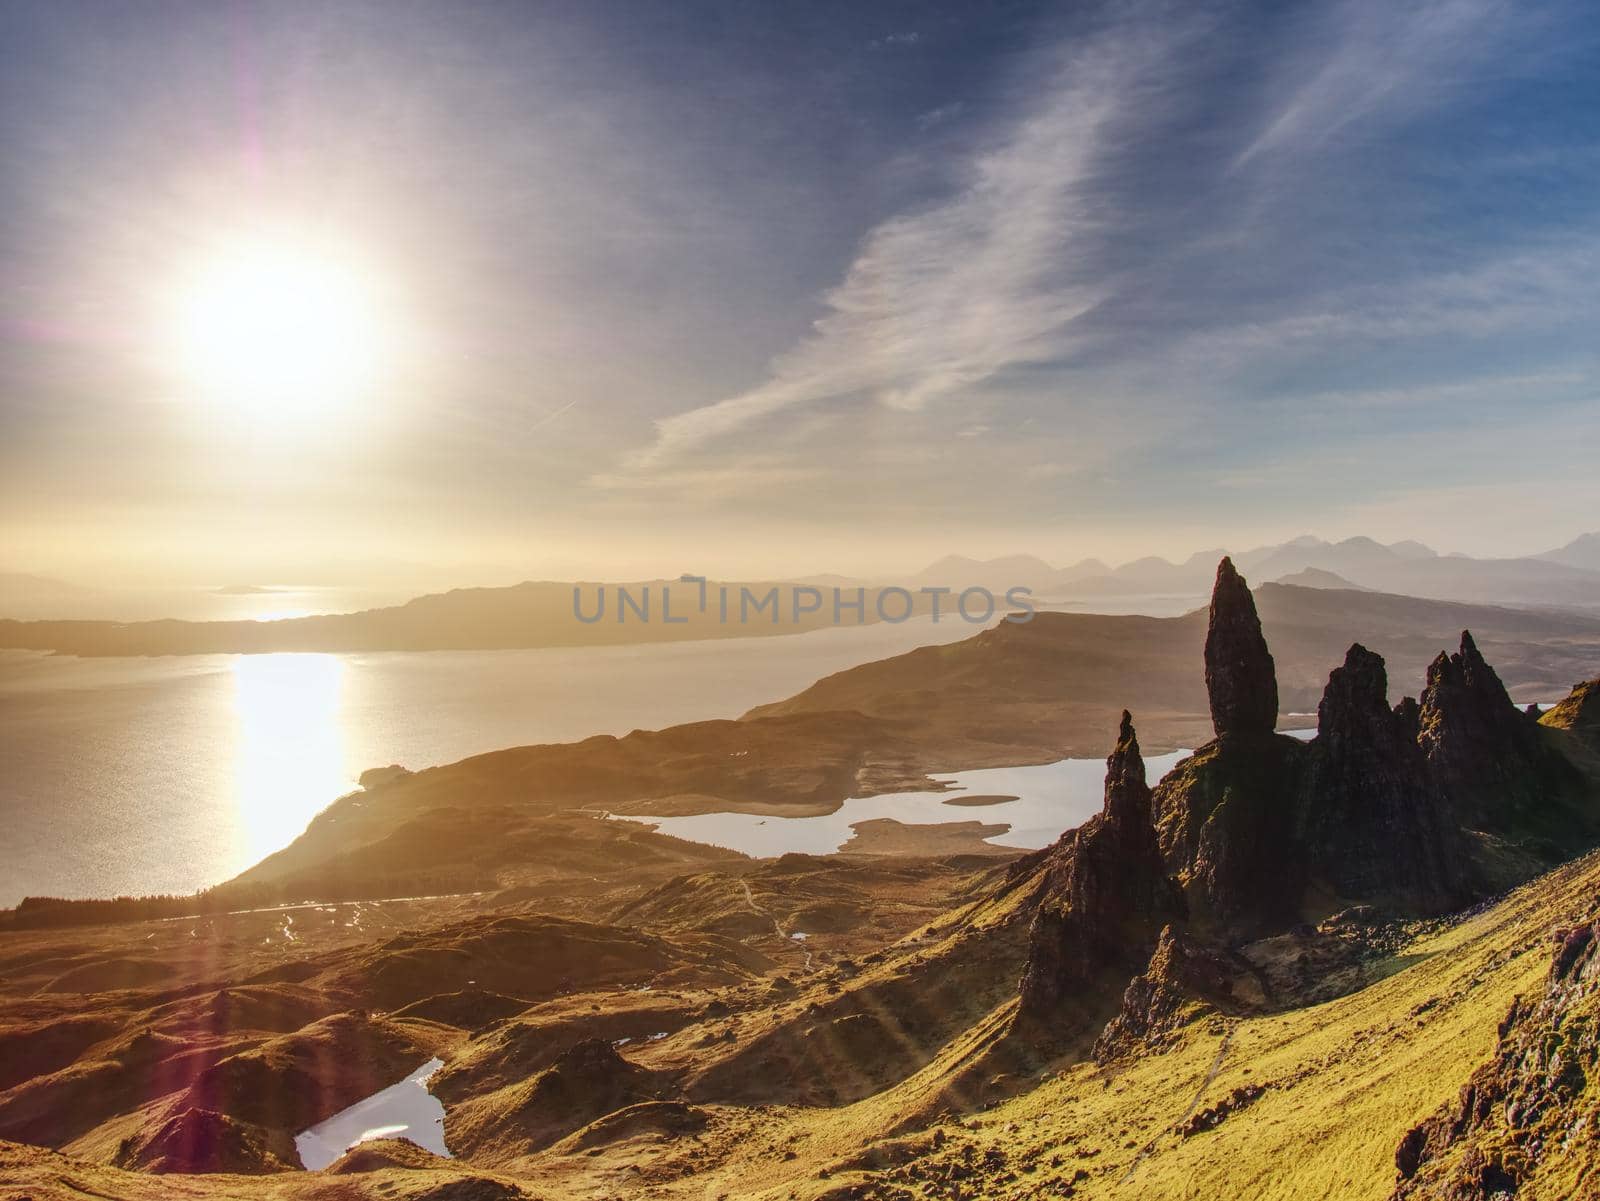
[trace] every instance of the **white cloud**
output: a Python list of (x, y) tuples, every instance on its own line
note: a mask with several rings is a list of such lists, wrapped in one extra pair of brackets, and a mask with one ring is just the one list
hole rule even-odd
[(1504, 0), (1446, 0), (1424, 5), (1398, 4), (1388, 0), (1353, 0), (1328, 12), (1326, 28), (1318, 19), (1302, 47), (1283, 56), (1279, 94), (1260, 131), (1232, 163), (1238, 169), (1260, 156), (1287, 150), (1313, 152), (1345, 129), (1381, 113), (1393, 119), (1439, 101), (1439, 92), (1463, 64), (1482, 55), (1488, 46), (1500, 44), (1506, 22), (1522, 18)]
[(659, 420), (654, 443), (631, 456), (626, 465), (631, 472), (652, 471), (717, 439), (791, 408), (840, 398), (865, 397), (896, 410), (912, 411), (988, 379), (1007, 368), (1056, 358), (1072, 344), (1072, 322), (1102, 298), (1104, 285), (1072, 280), (1075, 247), (1096, 235), (1105, 216), (1088, 193), (1112, 123), (1131, 118), (1151, 86), (1152, 70), (1170, 50), (1177, 36), (1114, 30), (1075, 47), (1062, 59), (1049, 92), (1009, 129), (999, 146), (969, 163), (969, 181), (960, 192), (939, 204), (889, 219), (869, 232), (842, 282), (823, 298), (827, 310), (810, 337), (775, 361), (768, 380), (747, 392)]

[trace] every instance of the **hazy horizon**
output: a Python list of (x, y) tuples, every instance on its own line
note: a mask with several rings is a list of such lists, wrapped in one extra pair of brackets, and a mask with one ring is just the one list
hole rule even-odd
[[(534, 580), (600, 580), (621, 582), (676, 579), (682, 572), (663, 559), (622, 564), (610, 574), (595, 571), (597, 560), (550, 561), (546, 571), (522, 570), (509, 565), (481, 564), (378, 563), (363, 573), (363, 563), (315, 563), (266, 575), (229, 575), (212, 568), (205, 572), (95, 577), (17, 570), (0, 563), (0, 574), (37, 576), (41, 583), (60, 583), (70, 587), (117, 592), (225, 591), (231, 587), (252, 586), (271, 589), (299, 587), (362, 595), (370, 593), (374, 604), (387, 603), (416, 591), (480, 587), (502, 587)], [(975, 550), (930, 548), (926, 556), (887, 565), (881, 559), (857, 558), (861, 566), (854, 572), (830, 562), (783, 568), (781, 557), (759, 560), (771, 566), (744, 572), (705, 567), (717, 555), (696, 555), (687, 560), (691, 569), (715, 579), (797, 579), (834, 574), (880, 583), (911, 578), (948, 556), (979, 561), (1031, 556), (1061, 570), (1086, 560), (1100, 560), (1111, 570), (1152, 556), (1179, 565), (1193, 557), (1223, 552), (1235, 554), (1322, 536), (1304, 533), (1293, 537), (1255, 542), (1235, 540), (1184, 549), (1139, 551), (1122, 544), (1101, 554), (1067, 552), (1054, 555), (1026, 547), (987, 553)], [(1514, 549), (1504, 555), (1470, 556), (1489, 558), (1530, 558), (1566, 545), (1562, 543)], [(1418, 538), (1371, 539), (1385, 545), (1418, 541), (1441, 557), (1463, 557), (1465, 552), (1433, 546)], [(1335, 546), (1346, 538), (1324, 538)], [(1358, 532), (1348, 538), (1372, 537)]]

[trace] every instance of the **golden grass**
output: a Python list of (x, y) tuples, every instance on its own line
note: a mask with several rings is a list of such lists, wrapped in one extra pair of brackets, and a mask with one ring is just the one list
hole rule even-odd
[[(1190, 1026), (1173, 1049), (1106, 1070), (1081, 1062), (1049, 1075), (1039, 1086), (965, 1119), (946, 1120), (944, 1145), (908, 1167), (826, 1172), (826, 1166), (897, 1130), (999, 1037), (1009, 1005), (953, 1041), (936, 1060), (895, 1088), (842, 1109), (790, 1112), (783, 1124), (801, 1150), (799, 1161), (785, 1162), (737, 1149), (719, 1169), (683, 1183), (683, 1196), (812, 1197), (854, 1184), (892, 1196), (1220, 1198), (1303, 1199), (1387, 1199), (1398, 1180), (1393, 1155), (1403, 1134), (1449, 1099), (1494, 1049), (1497, 1026), (1517, 994), (1540, 990), (1550, 961), (1549, 931), (1586, 915), (1600, 889), (1600, 857), (1591, 855), (1524, 886), (1487, 911), (1405, 948), (1391, 975), (1359, 992), (1315, 1007), (1238, 1021), (1212, 1016)], [(1173, 1129), (1186, 1118), (1252, 1083), (1267, 1090), (1208, 1131), (1184, 1137)], [(1559, 1181), (1529, 1195), (1559, 1196)], [(960, 1162), (980, 1164), (974, 1171), (949, 1173)]]

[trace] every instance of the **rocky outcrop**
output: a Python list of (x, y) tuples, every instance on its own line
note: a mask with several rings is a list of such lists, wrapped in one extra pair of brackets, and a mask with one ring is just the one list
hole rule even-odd
[(1410, 706), (1388, 707), (1386, 665), (1381, 657), (1358, 643), (1351, 646), (1342, 665), (1332, 672), (1318, 710), (1318, 734), (1313, 742), (1299, 834), (1311, 869), (1336, 896), (1376, 901), (1403, 913), (1439, 913), (1462, 905), (1470, 897), (1462, 838), (1429, 782), (1427, 758), (1418, 743)]
[(1169, 869), (1180, 878), (1191, 915), (1204, 927), (1250, 938), (1300, 921), (1300, 902), (1307, 879), (1306, 851), (1297, 837), (1309, 752), (1305, 744), (1288, 736), (1265, 736), (1243, 743), (1236, 738), (1215, 740), (1181, 762), (1160, 782), (1153, 793), (1160, 843)]
[[(1466, 632), (1457, 655), (1441, 655), (1431, 668), (1421, 703), (1409, 697), (1390, 707), (1385, 660), (1358, 643), (1329, 675), (1311, 742), (1274, 733), (1278, 697), (1273, 664), (1247, 584), (1225, 558), (1218, 569), (1205, 648), (1206, 677), (1216, 738), (1182, 761), (1150, 791), (1127, 714), (1108, 768), (1104, 811), (1046, 853), (1017, 862), (1006, 884), (1040, 878), (1020, 999), (1023, 1015), (1051, 1015), (1070, 997), (1109, 987), (1122, 988), (1123, 1009), (1101, 1035), (1102, 1056), (1149, 1043), (1200, 1006), (1220, 1007), (1243, 980), (1267, 996), (1324, 998), (1361, 985), (1383, 948), (1335, 929), (1298, 934), (1336, 910), (1371, 913), (1374, 929), (1387, 928), (1387, 919), (1438, 915), (1520, 881), (1592, 839), (1600, 808), (1584, 795), (1576, 769), (1546, 741), (1565, 738), (1518, 711)], [(1586, 710), (1575, 700), (1564, 712), (1576, 724)], [(1332, 991), (1301, 977), (1314, 968)], [(1181, 921), (1156, 940), (1168, 916)], [(1148, 967), (1135, 956), (1154, 949)]]
[(1364, 901), (1403, 915), (1435, 915), (1512, 885), (1600, 837), (1600, 813), (1576, 768), (1550, 744), (1561, 737), (1518, 710), (1466, 631), (1457, 654), (1441, 654), (1430, 667), (1421, 703), (1408, 697), (1389, 708), (1384, 659), (1357, 643), (1330, 676), (1319, 710), (1318, 736), (1307, 746), (1270, 732), (1277, 701), (1271, 660), (1245, 583), (1225, 559), (1219, 567), (1206, 646), (1206, 675), (1217, 738), (1178, 765), (1154, 790), (1155, 820), (1168, 869), (1181, 880), (1192, 917), (1233, 937), (1256, 937), (1341, 906)]
[(1459, 652), (1439, 655), (1429, 667), (1421, 704), (1419, 742), (1426, 754), (1432, 786), (1456, 823), (1531, 850), (1547, 863), (1558, 862), (1600, 833), (1593, 806), (1587, 802), (1585, 783), (1570, 762), (1547, 745), (1542, 727), (1511, 701), (1500, 679), (1483, 658), (1469, 632), (1463, 630)]
[(1394, 1156), (1401, 1179), (1392, 1201), (1420, 1201), (1424, 1198), (1483, 1201), (1526, 1193), (1544, 1196), (1590, 1196), (1593, 1185), (1593, 1133), (1600, 1118), (1600, 1091), (1590, 1085), (1600, 1071), (1600, 915), (1581, 926), (1555, 931), (1555, 951), (1542, 996), (1517, 999), (1501, 1025), (1494, 1057), (1472, 1074), (1456, 1099), (1405, 1135)]
[(1182, 898), (1166, 870), (1151, 819), (1151, 795), (1131, 716), (1124, 711), (1115, 750), (1108, 759), (1102, 811), (1077, 830), (1068, 832), (1051, 852), (1029, 938), (1029, 955), (1021, 986), (1022, 1010), (1034, 1016), (1049, 1015), (1066, 997), (1091, 985), (1110, 967), (1135, 972), (1146, 959), (1164, 923), (1183, 914)]
[(1274, 662), (1263, 635), (1255, 604), (1248, 585), (1227, 556), (1219, 564), (1210, 605), (1208, 632), (1204, 649), (1205, 677), (1214, 731), (1218, 738), (1268, 736), (1274, 731), (1278, 713), (1278, 696)]
[(1101, 1033), (1094, 1047), (1094, 1058), (1102, 1064), (1137, 1053), (1161, 1048), (1179, 1028), (1210, 1011), (1236, 1012), (1260, 998), (1260, 990), (1250, 978), (1252, 967), (1237, 955), (1169, 925), (1163, 928), (1145, 971), (1132, 979), (1124, 990), (1120, 1010)]
[(1459, 651), (1453, 655), (1441, 652), (1428, 668), (1427, 683), (1422, 695), (1419, 739), (1440, 794), (1449, 798), (1458, 815), (1469, 824), (1481, 827), (1506, 800), (1508, 792), (1522, 792), (1538, 749), (1538, 735), (1533, 723), (1513, 704), (1496, 673), (1485, 662), (1469, 632), (1463, 630)]
[(1566, 731), (1578, 737), (1594, 748), (1600, 749), (1600, 679), (1577, 683), (1570, 693), (1540, 718), (1540, 723), (1547, 727)]
[(1416, 742), (1420, 736), (1421, 722), (1421, 712), (1419, 702), (1413, 696), (1405, 696), (1394, 706), (1394, 713), (1402, 733), (1410, 742)]

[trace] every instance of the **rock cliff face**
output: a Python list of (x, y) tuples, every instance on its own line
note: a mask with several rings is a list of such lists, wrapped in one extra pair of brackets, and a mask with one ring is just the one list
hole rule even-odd
[(1459, 652), (1439, 655), (1430, 666), (1421, 704), (1419, 742), (1426, 755), (1432, 787), (1455, 821), (1468, 829), (1482, 831), (1548, 863), (1558, 862), (1600, 833), (1584, 782), (1572, 764), (1548, 744), (1538, 721), (1512, 703), (1499, 677), (1483, 658), (1469, 632), (1463, 631)]
[(1386, 666), (1380, 656), (1355, 643), (1341, 666), (1332, 672), (1318, 712), (1318, 733), (1311, 745), (1307, 792), (1302, 802), (1300, 836), (1314, 870), (1338, 896), (1386, 901), (1389, 908), (1405, 912), (1442, 912), (1465, 903), (1472, 893), (1465, 872), (1465, 845), (1428, 778), (1428, 761), (1419, 743), (1411, 706), (1388, 707)]
[(1124, 711), (1116, 747), (1108, 759), (1103, 811), (1063, 837), (1047, 860), (1040, 900), (1030, 931), (1029, 956), (1021, 986), (1022, 1009), (1035, 1016), (1047, 1015), (1072, 993), (1092, 985), (1109, 966), (1138, 971), (1164, 923), (1183, 914), (1182, 898), (1167, 874), (1151, 820), (1151, 796), (1131, 716)]
[(1260, 989), (1250, 990), (1251, 965), (1222, 948), (1206, 944), (1171, 924), (1163, 928), (1146, 969), (1127, 984), (1119, 1012), (1107, 1025), (1095, 1043), (1095, 1060), (1104, 1063), (1132, 1054), (1159, 1049), (1175, 1030), (1204, 1013), (1214, 1010), (1233, 1012), (1258, 999)]
[(1485, 662), (1469, 632), (1463, 631), (1458, 654), (1440, 653), (1429, 667), (1421, 705), (1419, 738), (1439, 792), (1448, 798), (1462, 820), (1475, 825), (1483, 825), (1504, 802), (1507, 791), (1522, 793), (1539, 751), (1536, 726), (1512, 703), (1496, 673)]
[(1600, 1091), (1590, 1086), (1600, 1069), (1600, 919), (1599, 915), (1583, 925), (1555, 932), (1555, 951), (1542, 996), (1517, 1000), (1501, 1024), (1495, 1055), (1472, 1075), (1456, 1099), (1406, 1134), (1394, 1156), (1401, 1178), (1393, 1201), (1419, 1201), (1423, 1198), (1477, 1201), (1520, 1195), (1524, 1186), (1541, 1196), (1593, 1196), (1593, 1134), (1600, 1112)]
[[(1517, 708), (1467, 631), (1456, 654), (1441, 654), (1430, 668), (1420, 704), (1407, 696), (1390, 709), (1384, 660), (1357, 643), (1331, 674), (1321, 703), (1317, 737), (1307, 745), (1271, 733), (1277, 700), (1271, 660), (1244, 580), (1226, 559), (1219, 566), (1206, 647), (1206, 677), (1218, 738), (1178, 765), (1154, 790), (1155, 820), (1168, 869), (1181, 881), (1192, 916), (1232, 937), (1280, 929), (1335, 905), (1369, 902), (1398, 914), (1441, 914), (1522, 879), (1600, 837), (1600, 814), (1572, 764), (1546, 742), (1562, 737)], [(1569, 722), (1580, 723), (1584, 701), (1569, 699), (1561, 712)]]
[(1266, 644), (1250, 589), (1226, 556), (1219, 564), (1210, 605), (1208, 632), (1204, 652), (1206, 682), (1214, 730), (1218, 738), (1268, 736), (1274, 732), (1278, 713), (1278, 696), (1274, 662)]
[(1180, 879), (1191, 913), (1202, 926), (1248, 937), (1297, 923), (1308, 865), (1296, 832), (1309, 752), (1304, 744), (1287, 736), (1268, 736), (1241, 747), (1236, 739), (1218, 739), (1178, 764), (1154, 790), (1159, 836), (1168, 867)]

